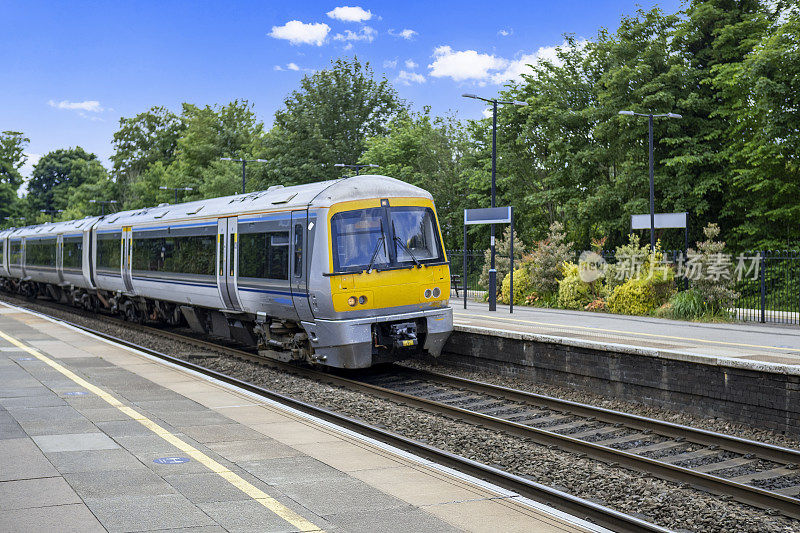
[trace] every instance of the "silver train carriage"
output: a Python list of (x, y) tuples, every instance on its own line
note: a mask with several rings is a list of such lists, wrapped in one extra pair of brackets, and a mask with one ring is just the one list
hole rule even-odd
[(423, 350), (437, 357), (452, 330), (449, 268), (431, 195), (422, 189), (386, 176), (368, 175), (290, 187), (275, 186), (260, 192), (116, 213), (104, 216), (0, 231), (2, 289), (31, 296), (42, 296), (96, 311), (104, 309), (134, 321), (152, 321), (175, 325), (185, 323), (195, 331), (238, 340), (257, 347), (264, 356), (285, 360), (301, 360), (342, 368), (366, 368), (376, 363), (402, 359)]

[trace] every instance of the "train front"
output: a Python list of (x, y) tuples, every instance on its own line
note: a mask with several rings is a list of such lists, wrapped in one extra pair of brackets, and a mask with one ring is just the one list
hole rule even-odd
[(315, 318), (313, 328), (306, 327), (318, 361), (331, 366), (346, 368), (365, 368), (377, 363), (404, 359), (423, 351), (437, 357), (452, 330), (452, 309), (449, 305), (450, 273), (434, 205), (427, 192), (399, 181), (384, 177), (380, 187), (367, 187), (384, 194), (373, 198), (344, 201), (331, 204), (326, 213), (327, 235), (327, 267), (318, 286), (329, 291), (327, 298), (320, 298), (321, 290), (310, 291)]

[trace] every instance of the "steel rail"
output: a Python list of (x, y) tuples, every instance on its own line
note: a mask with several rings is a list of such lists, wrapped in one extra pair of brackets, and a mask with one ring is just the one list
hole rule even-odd
[[(670, 530), (635, 517), (501, 470), (437, 448), (315, 405), (310, 404), (188, 361), (137, 344), (85, 326), (55, 317), (50, 318), (100, 337), (148, 354), (173, 364), (277, 402), (302, 412), (351, 430), (424, 458), (478, 478), (531, 499), (612, 530), (627, 533), (655, 532), (666, 533)], [(257, 357), (249, 353), (195, 339), (187, 339), (200, 344), (206, 344), (252, 357)], [(180, 337), (183, 342), (188, 338), (169, 332), (165, 332), (152, 328), (147, 329)], [(326, 377), (330, 375), (311, 370)]]

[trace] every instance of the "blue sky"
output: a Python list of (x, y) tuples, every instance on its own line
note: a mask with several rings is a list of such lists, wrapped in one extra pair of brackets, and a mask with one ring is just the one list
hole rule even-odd
[(401, 96), (418, 108), (428, 104), (436, 114), (454, 111), (462, 118), (480, 117), (482, 110), (478, 102), (459, 97), (465, 90), (489, 96), (497, 93), (505, 79), (518, 75), (524, 64), (563, 42), (563, 34), (570, 33), (579, 38), (590, 38), (602, 27), (616, 29), (621, 15), (657, 5), (669, 13), (679, 9), (681, 0), (646, 0), (476, 1), (472, 0), (387, 2), (338, 1), (252, 2), (137, 2), (27, 1), (0, 2), (0, 63), (4, 71), (0, 87), (0, 130), (23, 131), (30, 139), (30, 162), (54, 149), (80, 145), (107, 163), (112, 151), (111, 141), (120, 117), (130, 117), (157, 104), (178, 111), (183, 101), (199, 105), (225, 103), (237, 98), (251, 100), (260, 119), (269, 126), (274, 112), (305, 73), (328, 66), (332, 58), (355, 54), (393, 82)]

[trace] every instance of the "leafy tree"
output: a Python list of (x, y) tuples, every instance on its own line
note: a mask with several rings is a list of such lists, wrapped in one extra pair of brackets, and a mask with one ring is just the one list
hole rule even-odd
[(79, 186), (88, 179), (94, 179), (100, 175), (104, 175), (106, 171), (94, 154), (87, 153), (82, 147), (55, 150), (43, 156), (34, 168), (28, 188), (27, 205), (31, 214), (36, 214), (41, 210), (55, 210), (68, 208), (69, 190)]
[(559, 288), (559, 281), (562, 277), (564, 263), (575, 260), (575, 255), (572, 243), (567, 241), (563, 226), (560, 222), (553, 222), (550, 227), (547, 238), (535, 243), (535, 247), (531, 254), (524, 258), (530, 275), (531, 283), (531, 289), (539, 295), (544, 297), (556, 293)]
[(5, 131), (0, 134), (0, 224), (7, 226), (11, 225), (14, 221), (5, 219), (17, 215), (18, 205), (17, 191), (23, 181), (20, 170), (27, 160), (24, 150), (29, 141), (21, 132)]
[(355, 56), (352, 60), (337, 59), (332, 62), (331, 68), (318, 71), (303, 78), (299, 89), (292, 92), (284, 102), (284, 108), (276, 112), (273, 128), (266, 140), (266, 154), (270, 162), (267, 178), (273, 183), (288, 184), (306, 183), (323, 179), (333, 179), (342, 175), (341, 169), (332, 166), (337, 163), (355, 163), (361, 159), (368, 138), (388, 134), (389, 123), (405, 106), (385, 76), (377, 81), (369, 63), (362, 64)]
[(182, 118), (163, 107), (156, 106), (131, 118), (120, 118), (120, 129), (114, 134), (112, 142), (116, 152), (110, 157), (113, 164), (113, 174), (118, 184), (125, 192), (153, 163), (160, 162), (168, 166), (174, 159), (177, 143), (186, 126)]

